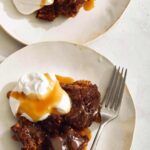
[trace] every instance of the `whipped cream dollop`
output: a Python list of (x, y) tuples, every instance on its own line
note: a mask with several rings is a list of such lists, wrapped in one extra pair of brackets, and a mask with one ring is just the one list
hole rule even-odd
[(13, 0), (13, 2), (18, 11), (22, 14), (27, 15), (31, 14), (36, 11), (43, 7), (43, 6), (50, 5), (54, 3), (54, 0)]
[[(14, 90), (17, 91), (21, 91), (25, 94), (27, 95), (34, 94), (40, 99), (41, 97), (46, 95), (48, 91), (49, 90), (53, 88), (55, 82), (49, 82), (45, 76), (44, 74), (36, 73), (29, 73), (31, 74), (26, 74), (22, 76), (19, 80), (17, 85), (16, 86)], [(51, 79), (54, 81), (56, 81), (56, 78), (54, 74), (50, 74)]]
[(19, 113), (26, 118), (31, 121), (40, 121), (46, 119), (52, 112), (53, 114), (53, 109), (54, 111), (60, 114), (68, 114), (71, 108), (71, 102), (70, 98), (66, 92), (62, 89), (55, 75), (56, 74), (48, 73), (44, 74), (40, 73), (30, 73), (22, 76), (18, 81), (16, 87), (12, 90), (10, 95), (9, 98), (9, 102), (12, 112), (15, 116)]

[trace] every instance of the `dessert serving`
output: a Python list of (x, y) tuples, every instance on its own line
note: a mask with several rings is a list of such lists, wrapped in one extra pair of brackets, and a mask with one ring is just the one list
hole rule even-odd
[(76, 16), (80, 9), (80, 8), (84, 7), (85, 10), (91, 10), (94, 6), (94, 0), (31, 0), (13, 0), (13, 2), (19, 12), (25, 15), (29, 15), (36, 11), (37, 15), (37, 18), (49, 21), (52, 21), (57, 17), (61, 15), (62, 16), (68, 17), (72, 17)]
[(101, 122), (100, 109), (100, 94), (96, 85), (91, 83), (90, 81), (84, 80), (75, 81), (72, 78), (59, 76), (51, 73), (30, 73), (22, 76), (17, 83), (16, 87), (8, 93), (8, 97), (11, 110), (17, 120), (17, 123), (11, 127), (13, 134), (13, 139), (22, 143), (22, 150), (85, 150), (89, 141), (91, 137), (91, 133), (88, 127), (95, 121), (99, 123)]

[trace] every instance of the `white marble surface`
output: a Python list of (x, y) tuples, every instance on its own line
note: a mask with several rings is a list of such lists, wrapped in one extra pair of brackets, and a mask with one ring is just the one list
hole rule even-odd
[[(130, 4), (118, 22), (106, 33), (94, 41), (87, 44), (89, 46), (93, 48), (98, 52), (110, 59), (114, 64), (124, 66), (128, 68), (128, 73), (127, 84), (134, 100), (135, 105), (136, 109), (136, 124), (134, 136), (131, 150), (150, 150), (150, 145), (149, 141), (150, 137), (150, 131), (149, 127), (150, 123), (150, 99), (149, 101), (150, 93), (150, 10), (150, 0), (131, 0)], [(14, 52), (19, 49), (25, 46), (14, 40), (9, 36), (0, 28), (0, 60)]]

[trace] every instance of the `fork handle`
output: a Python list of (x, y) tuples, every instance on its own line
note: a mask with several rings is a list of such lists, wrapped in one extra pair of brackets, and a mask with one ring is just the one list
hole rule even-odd
[(90, 150), (96, 150), (97, 145), (101, 134), (103, 128), (105, 124), (105, 123), (101, 124), (100, 124), (98, 128), (98, 130), (95, 137), (91, 147)]

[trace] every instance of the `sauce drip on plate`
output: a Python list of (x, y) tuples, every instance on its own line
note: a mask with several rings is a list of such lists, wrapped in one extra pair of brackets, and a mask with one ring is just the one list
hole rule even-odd
[(46, 4), (46, 0), (41, 0), (41, 2), (40, 6), (42, 7)]
[[(88, 128), (84, 128), (81, 132), (80, 130), (80, 135), (85, 136), (87, 136), (89, 140), (91, 139), (92, 135), (91, 130)], [(87, 145), (85, 145), (84, 150), (87, 150)]]
[(56, 75), (57, 80), (61, 83), (65, 83), (70, 84), (74, 82), (75, 80), (74, 79), (70, 77), (66, 77), (58, 75)]
[(92, 136), (91, 132), (89, 128), (86, 128), (84, 129), (79, 133), (83, 136), (87, 136), (89, 140), (90, 140)]
[(85, 10), (88, 11), (94, 8), (94, 6), (95, 0), (87, 0), (87, 2), (85, 2), (84, 7)]

